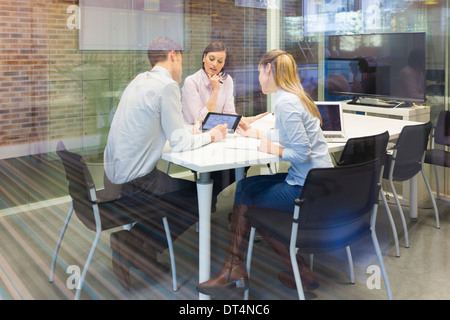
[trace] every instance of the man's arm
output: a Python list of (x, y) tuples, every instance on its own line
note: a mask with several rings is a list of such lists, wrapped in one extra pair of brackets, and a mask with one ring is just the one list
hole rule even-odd
[(193, 134), (192, 130), (188, 130), (185, 126), (182, 114), (182, 108), (178, 84), (174, 83), (168, 85), (163, 92), (160, 98), (160, 105), (161, 123), (165, 134), (171, 147), (175, 152), (196, 149), (213, 141), (220, 141), (225, 137), (227, 128), (222, 125), (216, 127), (206, 133), (197, 134)]

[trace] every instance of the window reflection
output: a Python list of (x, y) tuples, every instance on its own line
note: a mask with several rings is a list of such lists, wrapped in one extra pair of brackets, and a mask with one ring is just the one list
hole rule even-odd
[[(431, 106), (431, 116), (434, 123), (440, 110), (444, 108), (446, 51), (447, 9), (441, 0), (410, 1), (334, 0), (223, 1), (201, 0), (138, 0), (116, 1), (112, 0), (78, 1), (57, 0), (49, 2), (26, 0), (20, 2), (20, 8), (3, 8), (2, 61), (0, 112), (1, 182), (4, 190), (16, 184), (20, 193), (4, 192), (0, 193), (0, 203), (3, 209), (60, 197), (65, 194), (66, 188), (53, 154), (57, 141), (65, 140), (67, 146), (86, 154), (103, 150), (110, 121), (123, 89), (134, 76), (149, 68), (145, 51), (154, 30), (176, 34), (183, 42), (185, 53), (183, 59), (183, 78), (201, 68), (201, 55), (207, 44), (214, 40), (223, 41), (229, 49), (229, 72), (235, 82), (235, 103), (237, 112), (248, 116), (265, 111), (267, 104), (258, 84), (257, 63), (266, 50), (271, 33), (276, 32), (280, 47), (295, 56), (303, 86), (315, 98), (324, 97), (323, 63), (327, 53), (324, 48), (326, 36), (340, 34), (426, 32), (426, 104)], [(46, 186), (36, 183), (35, 179), (50, 181)], [(273, 15), (279, 17), (274, 28)], [(103, 18), (106, 14), (109, 18), (106, 23)]]

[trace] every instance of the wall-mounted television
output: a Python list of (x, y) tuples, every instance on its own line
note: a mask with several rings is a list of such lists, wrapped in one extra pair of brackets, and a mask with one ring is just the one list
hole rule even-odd
[(352, 103), (386, 106), (408, 105), (412, 103), (425, 101), (426, 36), (424, 32), (420, 33), (396, 33), (345, 35), (332, 35), (327, 37), (326, 44), (325, 75), (325, 91), (326, 99), (335, 100), (350, 98)]

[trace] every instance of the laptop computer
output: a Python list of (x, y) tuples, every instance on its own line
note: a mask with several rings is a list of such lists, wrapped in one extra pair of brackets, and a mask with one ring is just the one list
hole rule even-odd
[(322, 117), (322, 130), (325, 138), (327, 142), (334, 143), (345, 143), (348, 139), (345, 133), (344, 127), (342, 106), (340, 101), (321, 101), (319, 102), (315, 102), (317, 106)]

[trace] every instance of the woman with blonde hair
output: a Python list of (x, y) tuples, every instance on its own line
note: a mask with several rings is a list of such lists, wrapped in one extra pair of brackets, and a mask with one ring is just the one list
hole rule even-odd
[[(209, 295), (215, 295), (225, 290), (234, 288), (247, 289), (249, 284), (248, 275), (243, 262), (243, 257), (248, 241), (250, 226), (244, 215), (250, 206), (254, 206), (270, 208), (294, 212), (294, 201), (299, 195), (307, 175), (310, 169), (320, 167), (331, 167), (332, 163), (328, 151), (328, 147), (321, 129), (321, 117), (316, 105), (304, 90), (298, 77), (296, 63), (291, 55), (281, 50), (272, 50), (264, 55), (259, 64), (259, 81), (264, 94), (275, 93), (272, 104), (275, 117), (275, 129), (268, 131), (260, 131), (243, 122), (236, 132), (244, 136), (261, 139), (260, 151), (278, 155), (284, 161), (288, 161), (291, 165), (287, 173), (278, 173), (274, 175), (263, 175), (248, 177), (240, 181), (236, 188), (233, 210), (230, 239), (224, 264), (215, 277), (198, 285), (197, 290), (202, 293)], [(279, 273), (278, 277), (282, 283), (290, 288), (295, 288), (295, 281), (293, 275), (287, 246), (266, 233), (260, 232), (261, 236), (265, 239), (285, 263), (289, 269)], [(317, 288), (318, 284), (313, 273), (308, 267), (302, 257), (298, 253), (297, 257), (303, 284), (310, 290)]]

